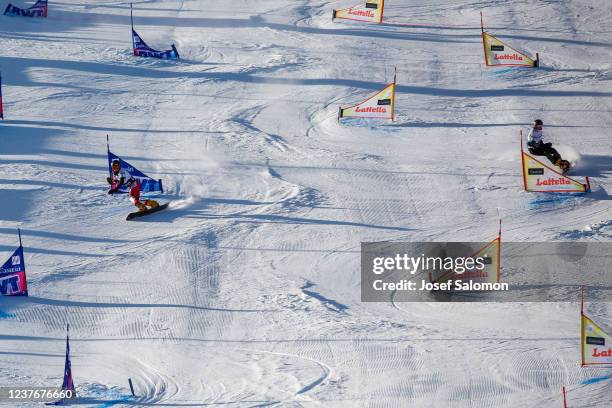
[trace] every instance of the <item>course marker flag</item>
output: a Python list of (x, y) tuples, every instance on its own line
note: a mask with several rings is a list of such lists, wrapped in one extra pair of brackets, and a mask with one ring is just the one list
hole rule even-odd
[(3, 109), (2, 92), (2, 81), (1, 72), (0, 75), (0, 120), (3, 120), (4, 118), (3, 113)]
[(566, 408), (567, 408), (566, 390), (565, 384), (562, 389), (563, 393), (563, 407)]
[(481, 11), (481, 28), (484, 51), (485, 63), (488, 66), (512, 66), (535, 67), (539, 67), (539, 54), (536, 54), (536, 58), (534, 59), (519, 51), (511, 47), (488, 33), (484, 29), (483, 16)]
[(474, 259), (480, 257), (484, 259), (485, 268), (481, 270), (467, 270), (462, 273), (452, 271), (443, 273), (436, 277), (430, 273), (429, 278), (431, 282), (446, 282), (450, 280), (458, 280), (456, 279), (468, 280), (472, 282), (485, 283), (500, 283), (501, 257), (501, 219), (499, 222), (498, 236), (494, 239), (473, 253), (469, 257)]
[(70, 352), (69, 339), (69, 325), (67, 325), (66, 350), (65, 364), (63, 380), (62, 387), (62, 391), (71, 391), (72, 393), (71, 398), (76, 398), (76, 393), (71, 368)]
[[(523, 134), (521, 130), (520, 134), (523, 182), (525, 191), (534, 192), (580, 193), (590, 192), (590, 183), (587, 175), (584, 184), (563, 174), (536, 158), (523, 150)], [(541, 159), (546, 161), (546, 158)]]
[(395, 96), (396, 82), (396, 68), (395, 70), (393, 82), (380, 91), (358, 104), (350, 107), (345, 108), (339, 107), (338, 118), (339, 119), (346, 117), (367, 118), (394, 119)]
[(591, 366), (595, 365), (602, 366), (612, 366), (612, 336), (608, 334), (597, 324), (590, 318), (584, 314), (584, 288), (581, 288), (581, 366)]
[(174, 60), (180, 58), (179, 54), (174, 44), (172, 44), (170, 50), (160, 51), (153, 49), (146, 44), (139, 35), (134, 29), (133, 16), (133, 12), (132, 3), (130, 3), (131, 19), (131, 25), (133, 48), (133, 53), (135, 56), (156, 58), (161, 59), (170, 59)]
[(4, 15), (11, 16), (34, 17), (47, 17), (48, 1), (46, 0), (38, 0), (34, 5), (27, 9), (23, 9), (15, 6), (9, 3), (5, 10)]
[(20, 230), (18, 230), (19, 240), (19, 246), (8, 259), (0, 268), (0, 295), (11, 296), (28, 296), (26, 272)]
[(76, 399), (77, 397), (76, 391), (73, 379), (71, 367), (70, 353), (69, 338), (69, 325), (67, 324), (66, 351), (64, 373), (61, 391), (64, 396), (59, 400), (54, 402), (46, 403), (45, 405), (61, 406), (62, 405), (70, 405), (70, 402), (66, 400)]
[[(116, 159), (120, 161), (121, 168), (140, 183), (140, 189), (142, 193), (157, 192), (163, 193), (162, 179), (155, 180), (137, 169), (126, 161), (111, 152), (109, 147), (108, 134), (107, 136), (107, 157), (108, 161), (109, 175), (112, 175), (112, 161)], [(130, 189), (126, 186), (118, 190), (121, 193), (128, 193)]]
[(345, 19), (380, 24), (382, 21), (384, 9), (384, 0), (366, 0), (365, 4), (360, 4), (344, 9), (334, 9), (332, 19)]

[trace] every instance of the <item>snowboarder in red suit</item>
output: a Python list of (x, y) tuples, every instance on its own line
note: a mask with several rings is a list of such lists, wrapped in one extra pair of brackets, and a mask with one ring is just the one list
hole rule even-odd
[(120, 161), (118, 159), (114, 159), (111, 164), (112, 172), (110, 177), (106, 178), (111, 187), (107, 194), (112, 194), (117, 193), (119, 189), (125, 186), (129, 188), (129, 200), (141, 211), (146, 211), (147, 207), (154, 208), (159, 207), (157, 201), (148, 199), (143, 202), (140, 201), (140, 184), (137, 179), (133, 178), (127, 171), (122, 170)]

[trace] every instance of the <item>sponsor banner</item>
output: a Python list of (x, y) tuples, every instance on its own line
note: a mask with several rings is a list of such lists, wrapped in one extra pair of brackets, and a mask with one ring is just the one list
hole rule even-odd
[(334, 10), (333, 17), (334, 18), (346, 19), (374, 23), (381, 23), (382, 21), (384, 9), (384, 0), (366, 0), (365, 4), (360, 4), (344, 9)]
[(354, 106), (346, 108), (340, 108), (339, 118), (346, 117), (371, 118), (394, 119), (395, 82), (394, 82), (364, 101)]
[[(501, 235), (471, 254), (468, 258), (479, 259), (483, 266), (477, 265), (473, 265), (468, 268), (464, 267), (459, 271), (454, 270), (446, 271), (435, 270), (430, 273), (430, 282), (447, 282), (459, 279), (468, 279), (472, 282), (485, 283), (483, 282), (494, 283), (500, 282), (500, 265), (501, 243)], [(465, 245), (453, 246), (447, 246), (447, 255), (453, 257), (458, 256), (465, 256), (466, 251), (475, 250), (466, 248)]]
[(33, 6), (27, 9), (23, 9), (15, 6), (9, 3), (5, 10), (4, 15), (12, 16), (31, 17), (47, 17), (47, 10), (48, 6), (47, 4), (47, 0), (38, 0)]
[[(112, 161), (116, 159), (120, 161), (122, 170), (126, 171), (130, 176), (137, 180), (140, 184), (140, 189), (142, 193), (159, 192), (163, 192), (162, 180), (155, 180), (143, 173), (123, 159), (108, 150), (107, 155), (108, 158), (109, 174), (112, 174)], [(130, 189), (126, 186), (120, 189), (119, 192), (124, 193), (128, 193)]]
[(9, 296), (27, 296), (27, 282), (23, 252), (23, 247), (19, 246), (4, 264), (0, 268), (0, 295)]
[(162, 59), (169, 59), (174, 60), (180, 58), (177, 49), (173, 44), (171, 50), (160, 51), (153, 49), (147, 45), (137, 33), (134, 29), (132, 29), (133, 45), (133, 55), (141, 57), (146, 57)]
[(576, 287), (588, 286), (595, 299), (610, 299), (612, 295), (612, 274), (608, 273), (612, 258), (612, 242), (503, 242), (499, 237), (492, 241), (480, 243), (468, 242), (364, 242), (361, 247), (361, 301), (366, 302), (502, 302), (563, 302), (578, 300)]
[(597, 324), (590, 318), (583, 314), (581, 315), (581, 339), (582, 365), (612, 365), (612, 337), (608, 334)]
[(564, 175), (524, 151), (522, 151), (522, 158), (524, 186), (526, 191), (537, 192), (556, 192), (583, 193), (589, 191), (588, 182), (584, 184), (578, 181)]
[(522, 66), (533, 67), (536, 65), (534, 60), (523, 53), (518, 51), (489, 34), (483, 31), (483, 39), (486, 64), (489, 66)]

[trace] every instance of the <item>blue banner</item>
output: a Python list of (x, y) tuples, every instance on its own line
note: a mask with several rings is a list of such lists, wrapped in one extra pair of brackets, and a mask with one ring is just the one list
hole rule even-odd
[[(72, 375), (71, 366), (70, 354), (69, 337), (68, 333), (67, 333), (66, 344), (66, 350), (65, 365), (63, 381), (62, 386), (62, 391), (71, 391), (70, 398), (76, 398), (76, 393)], [(67, 331), (68, 332), (70, 326), (67, 326)]]
[(11, 16), (34, 17), (47, 17), (47, 10), (48, 6), (47, 4), (47, 0), (38, 0), (33, 6), (27, 9), (23, 9), (15, 6), (9, 3), (5, 10), (4, 15)]
[(23, 247), (19, 246), (4, 264), (0, 268), (0, 295), (11, 296), (27, 296), (27, 282), (23, 252)]
[[(130, 164), (114, 154), (108, 149), (108, 158), (109, 174), (112, 174), (112, 161), (116, 159), (120, 162), (122, 170), (126, 171), (130, 176), (137, 180), (140, 184), (141, 193), (159, 192), (163, 192), (162, 179), (155, 180), (140, 171)], [(123, 193), (129, 192), (129, 188), (127, 186), (120, 188), (118, 192)]]
[(148, 46), (136, 32), (133, 28), (132, 30), (133, 44), (133, 53), (135, 56), (156, 58), (163, 59), (170, 59), (175, 60), (180, 58), (178, 52), (176, 48), (173, 43), (170, 50), (162, 51), (155, 50)]

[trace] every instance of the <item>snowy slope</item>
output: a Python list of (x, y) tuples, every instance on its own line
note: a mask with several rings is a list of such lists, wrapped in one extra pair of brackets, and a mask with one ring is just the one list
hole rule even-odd
[[(127, 380), (131, 376), (141, 403), (167, 406), (476, 407), (561, 407), (561, 386), (567, 383), (574, 406), (610, 407), (610, 380), (581, 386), (588, 379), (612, 374), (612, 370), (579, 368), (578, 304), (506, 304), (360, 303), (360, 242), (383, 240), (437, 241), (493, 239), (500, 215), (504, 221), (504, 241), (610, 240), (612, 175), (612, 5), (608, 0), (538, 1), (388, 1), (382, 26), (331, 21), (331, 9), (351, 5), (343, 1), (233, 0), (229, 1), (147, 0), (134, 3), (136, 31), (154, 48), (164, 49), (175, 43), (183, 59), (177, 62), (136, 59), (130, 54), (129, 3), (97, 1), (51, 2), (48, 20), (0, 17), (0, 59), (6, 120), (0, 124), (0, 254), (6, 258), (17, 244), (16, 227), (22, 227), (31, 296), (25, 299), (0, 299), (0, 385), (59, 385), (63, 369), (65, 324), (70, 322), (75, 382), (92, 406), (129, 406)], [(542, 196), (522, 192), (518, 135), (536, 116), (545, 120), (547, 137), (580, 160), (572, 174), (592, 176), (593, 194), (576, 197)], [(125, 198), (105, 195), (107, 133), (113, 151), (149, 175), (163, 177), (171, 209), (137, 222), (123, 221), (132, 208)], [(542, 69), (484, 69), (479, 23), (482, 10), (491, 33), (531, 53), (540, 52)], [(337, 109), (361, 100), (391, 80), (394, 65), (398, 67), (397, 121), (336, 121)], [(586, 305), (604, 323), (612, 327), (612, 306), (601, 302)]]

